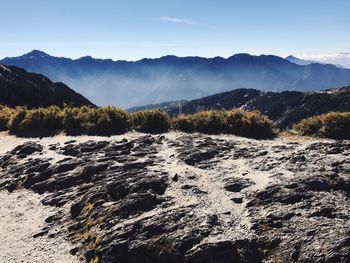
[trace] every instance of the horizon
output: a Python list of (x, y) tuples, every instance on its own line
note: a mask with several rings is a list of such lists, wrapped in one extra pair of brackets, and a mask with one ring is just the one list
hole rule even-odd
[(292, 57), (299, 58), (292, 54), (290, 54), (284, 57), (274, 54), (253, 54), (240, 52), (238, 53), (234, 53), (225, 57), (217, 55), (218, 56), (208, 56), (210, 57), (202, 56), (195, 56), (191, 55), (185, 56), (179, 56), (174, 54), (170, 54), (164, 55), (157, 57), (143, 57), (135, 60), (131, 60), (115, 59), (109, 58), (95, 57), (89, 54), (86, 54), (82, 56), (77, 57), (59, 56), (55, 55), (43, 50), (38, 49), (34, 49), (21, 54), (20, 54), (13, 56), (0, 57), (0, 60), (7, 58), (12, 58), (21, 57), (32, 53), (35, 52), (46, 53), (44, 54), (51, 56), (49, 57), (62, 58), (75, 60), (87, 57), (91, 57), (92, 59), (103, 60), (111, 60), (115, 62), (121, 61), (132, 62), (136, 62), (145, 59), (157, 59), (165, 57), (170, 57), (187, 58), (185, 57), (202, 58), (209, 59), (218, 58), (227, 59), (234, 56), (239, 55), (247, 55), (255, 57), (266, 56), (272, 56), (279, 57), (285, 59), (289, 56), (294, 56)]
[[(66, 0), (58, 2), (50, 0), (37, 0), (22, 2), (18, 0), (8, 1), (0, 0), (3, 11), (3, 22), (0, 26), (4, 40), (0, 42), (0, 58), (19, 56), (33, 49), (41, 50), (53, 56), (76, 59), (85, 56), (104, 59), (135, 61), (145, 58), (156, 58), (168, 55), (173, 55), (181, 57), (196, 56), (209, 58), (218, 56), (226, 58), (238, 53), (247, 53), (253, 55), (270, 54), (282, 57), (291, 55), (302, 58), (334, 57), (340, 54), (350, 52), (347, 45), (350, 41), (350, 36), (343, 33), (348, 31), (350, 19), (346, 12), (350, 9), (350, 2), (345, 0), (326, 2), (311, 0), (301, 4), (290, 0), (285, 1), (269, 0), (263, 2), (256, 0), (245, 1), (241, 0), (234, 1), (224, 0), (214, 3), (208, 0), (200, 1), (171, 0), (166, 3), (160, 0), (148, 1), (135, 0), (123, 1), (104, 0), (97, 2), (77, 0), (73, 2)], [(12, 18), (16, 13), (16, 19)]]
[[(92, 59), (99, 60), (111, 60), (114, 62), (124, 61), (125, 62), (137, 62), (141, 61), (145, 59), (158, 59), (166, 57), (189, 58), (187, 57), (198, 58), (210, 59), (217, 58), (228, 59), (237, 55), (247, 55), (255, 57), (268, 56), (273, 56), (288, 60), (286, 58), (290, 57), (297, 59), (306, 60), (314, 60), (310, 62), (312, 63), (329, 64), (337, 66), (337, 67), (350, 68), (350, 57), (350, 53), (343, 52), (333, 55), (328, 54), (323, 56), (310, 56), (306, 55), (302, 56), (297, 56), (290, 54), (284, 57), (274, 54), (261, 54), (239, 53), (235, 53), (231, 55), (225, 57), (221, 56), (213, 56), (209, 57), (201, 56), (179, 56), (172, 54), (163, 55), (159, 57), (145, 57), (134, 60), (114, 59), (110, 58), (106, 58), (94, 57), (88, 54), (78, 57), (58, 56), (54, 55), (42, 50), (36, 49), (27, 52), (23, 54), (21, 54), (11, 57), (0, 57), (0, 61), (7, 58), (15, 58), (24, 56), (34, 52), (44, 53), (50, 57), (67, 59), (76, 60), (87, 57), (91, 57)], [(339, 59), (344, 59), (344, 63), (340, 64), (335, 62), (340, 54), (344, 56)], [(346, 61), (348, 57), (349, 61)], [(290, 61), (292, 63), (296, 63), (291, 61)]]

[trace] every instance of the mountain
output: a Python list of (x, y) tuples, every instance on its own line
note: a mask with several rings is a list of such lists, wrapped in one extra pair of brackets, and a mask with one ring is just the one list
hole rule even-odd
[(280, 91), (291, 90), (310, 91), (330, 88), (336, 86), (343, 86), (350, 85), (350, 69), (342, 69), (332, 65), (316, 64), (298, 65), (280, 57), (269, 55), (254, 56), (247, 54), (237, 54), (226, 59), (221, 57), (210, 58), (165, 56), (157, 59), (143, 59), (135, 62), (123, 61), (115, 61), (108, 59), (95, 59), (88, 56), (73, 60), (68, 58), (53, 57), (41, 51), (35, 50), (22, 56), (2, 59), (0, 63), (22, 67), (29, 71), (43, 74), (55, 81), (60, 81), (66, 83), (71, 87), (99, 105), (116, 105), (126, 108), (148, 104), (154, 104), (166, 101), (172, 101), (185, 99), (190, 100), (233, 89), (248, 88), (259, 89), (265, 91)]
[(182, 106), (189, 102), (185, 100), (177, 100), (179, 101), (162, 102), (164, 103), (155, 104), (151, 104), (140, 106), (138, 106), (127, 109), (127, 111), (131, 112), (135, 112), (143, 110), (154, 109), (161, 109), (164, 111), (168, 112), (172, 112), (175, 110), (173, 109), (178, 109), (180, 111)]
[(298, 58), (292, 55), (289, 56), (285, 58), (285, 59), (289, 61), (298, 65), (308, 65), (313, 63), (317, 63), (317, 62), (310, 60), (306, 60)]
[(74, 106), (80, 106), (84, 105), (95, 106), (91, 102), (62, 83), (54, 83), (45, 76), (33, 73), (29, 73), (25, 70), (14, 66), (5, 66), (0, 64), (0, 105), (5, 105), (13, 107), (18, 106), (26, 106), (30, 108), (36, 107), (53, 105), (62, 106), (66, 104)]
[[(279, 128), (284, 128), (289, 127), (302, 119), (313, 116), (333, 111), (350, 111), (350, 87), (343, 87), (341, 88), (330, 89), (317, 92), (304, 92), (294, 91), (272, 92), (267, 92), (251, 89), (239, 89), (228, 92), (221, 93), (183, 103), (180, 109), (175, 103), (163, 103), (161, 109), (166, 111), (171, 115), (176, 115), (180, 113), (188, 114), (207, 109), (223, 109), (242, 108), (248, 110), (259, 110), (273, 120)], [(139, 107), (138, 110), (144, 109), (144, 107)]]

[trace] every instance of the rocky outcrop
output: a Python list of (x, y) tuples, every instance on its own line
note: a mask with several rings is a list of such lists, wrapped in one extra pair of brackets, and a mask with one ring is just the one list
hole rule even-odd
[(122, 139), (103, 139), (87, 141), (71, 141), (67, 139), (55, 144), (46, 144), (39, 140), (25, 143), (0, 157), (0, 188), (13, 191), (24, 187), (42, 195), (42, 204), (58, 207), (57, 213), (46, 219), (46, 225), (38, 235), (61, 236), (73, 243), (75, 247), (71, 252), (89, 262), (349, 262), (350, 258), (350, 159), (350, 141), (321, 141), (299, 142), (283, 139), (259, 141), (230, 136), (207, 136), (195, 134), (169, 133), (161, 136), (135, 135)]

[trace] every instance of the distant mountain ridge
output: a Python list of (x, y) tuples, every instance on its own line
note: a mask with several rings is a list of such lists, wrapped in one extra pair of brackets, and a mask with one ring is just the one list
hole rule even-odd
[(282, 91), (291, 90), (310, 91), (330, 88), (336, 86), (345, 86), (350, 85), (350, 69), (342, 69), (329, 64), (319, 64), (315, 63), (304, 65), (298, 65), (280, 57), (269, 55), (254, 56), (247, 54), (237, 54), (226, 59), (221, 57), (208, 58), (196, 57), (186, 57), (166, 56), (154, 59), (143, 59), (135, 62), (125, 61), (114, 61), (110, 59), (95, 59), (88, 56), (76, 59), (53, 57), (41, 51), (36, 50), (19, 57), (2, 59), (0, 63), (22, 67), (29, 71), (39, 73), (47, 76), (53, 80), (63, 82), (99, 105), (115, 105), (128, 108), (140, 105), (160, 103), (164, 101), (189, 100), (199, 98), (213, 94), (240, 88), (251, 88), (266, 91)]
[(81, 95), (74, 91), (64, 84), (59, 82), (58, 83), (54, 83), (46, 77), (42, 75), (33, 73), (29, 73), (25, 70), (14, 66), (6, 66), (0, 64), (0, 105), (4, 105), (12, 107), (19, 106), (25, 106), (29, 108), (40, 107), (45, 107), (53, 105), (62, 106), (65, 104), (73, 106), (83, 106), (81, 105), (96, 106)]
[[(180, 108), (176, 102), (158, 104), (153, 107), (167, 111), (170, 115), (187, 114), (191, 114), (202, 110), (215, 109), (220, 109), (228, 110), (234, 108), (242, 108), (248, 110), (258, 110), (272, 119), (276, 123), (278, 127), (283, 128), (289, 127), (302, 119), (313, 116), (333, 111), (339, 111), (341, 112), (350, 111), (350, 87), (344, 87), (340, 88), (330, 89), (317, 92), (304, 92), (294, 91), (272, 92), (267, 92), (251, 89), (239, 89), (227, 92), (221, 93), (198, 99), (182, 103)], [(138, 107), (138, 110), (152, 108), (148, 105), (145, 107)]]
[(306, 60), (298, 58), (292, 55), (289, 56), (285, 58), (285, 59), (293, 63), (300, 65), (308, 65), (314, 63), (318, 63), (318, 62), (310, 60)]

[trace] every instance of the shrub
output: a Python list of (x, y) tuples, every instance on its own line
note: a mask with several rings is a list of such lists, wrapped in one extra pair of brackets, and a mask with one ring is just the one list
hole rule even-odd
[(133, 125), (134, 129), (141, 132), (150, 133), (154, 134), (167, 132), (169, 130), (171, 122), (170, 118), (168, 114), (162, 111), (152, 109), (154, 110), (145, 110), (138, 112), (132, 114)]
[(249, 112), (239, 109), (236, 109), (228, 111), (219, 111), (215, 110), (199, 112), (192, 115), (179, 115), (174, 121), (174, 128), (181, 131), (188, 132), (196, 131), (208, 134), (214, 134), (225, 133), (252, 138), (260, 139), (267, 138), (272, 138), (274, 135), (272, 122), (268, 118), (257, 111)]
[(41, 108), (28, 110), (24, 108), (18, 108), (11, 118), (9, 122), (9, 129), (10, 133), (20, 136), (27, 137), (50, 136), (56, 134), (62, 130), (62, 113), (60, 108), (53, 106), (46, 108)]
[(90, 107), (82, 106), (84, 107), (76, 108), (72, 108), (68, 107), (64, 108), (63, 113), (63, 126), (65, 131), (67, 135), (76, 135), (85, 134), (86, 132), (84, 126), (86, 113), (87, 115), (90, 110)]
[(305, 119), (296, 124), (293, 128), (297, 133), (301, 135), (322, 137), (336, 139), (350, 139), (350, 112), (331, 112), (329, 113), (320, 115)]
[(0, 131), (4, 131), (8, 130), (9, 120), (10, 122), (11, 117), (16, 111), (17, 110), (12, 108), (1, 106), (0, 107)]
[(224, 111), (220, 111), (212, 110), (210, 111), (204, 111), (193, 114), (190, 118), (193, 121), (196, 128), (196, 131), (201, 132), (207, 134), (215, 134), (224, 133), (225, 126), (226, 112)]
[(249, 112), (239, 109), (235, 109), (227, 112), (227, 119), (226, 121), (228, 132), (229, 133), (240, 136), (258, 139), (270, 138), (274, 136), (273, 128), (273, 124), (271, 120), (267, 116), (263, 115), (258, 111), (253, 111)]
[(103, 135), (122, 134), (130, 130), (131, 126), (131, 122), (129, 114), (123, 110), (113, 107), (106, 107), (104, 108), (97, 108), (90, 111), (91, 113), (87, 128), (87, 133), (93, 135)]
[(197, 129), (196, 128), (193, 121), (189, 115), (180, 115), (172, 119), (172, 125), (175, 130), (177, 130), (189, 133), (193, 132)]
[(131, 122), (130, 115), (126, 112), (120, 109), (113, 107), (96, 108), (92, 108), (84, 106), (80, 108), (65, 108), (63, 112), (63, 125), (67, 134), (72, 135), (86, 134), (91, 135), (106, 135), (121, 134), (127, 132), (131, 127)]

